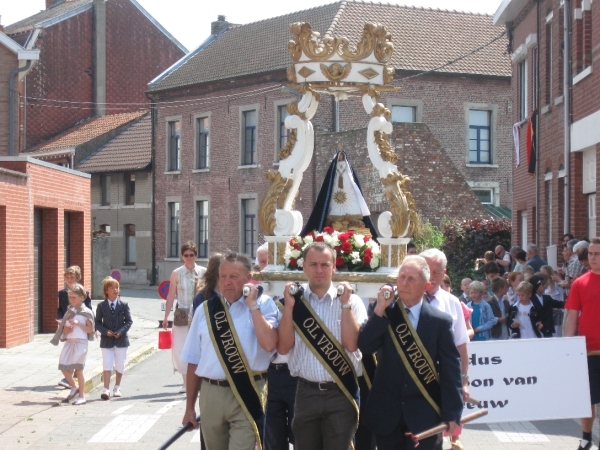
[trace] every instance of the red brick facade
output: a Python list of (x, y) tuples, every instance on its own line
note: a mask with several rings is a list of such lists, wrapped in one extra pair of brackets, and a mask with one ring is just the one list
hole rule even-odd
[[(0, 158), (0, 260), (0, 347), (10, 347), (31, 341), (35, 332), (54, 332), (56, 328), (56, 312), (58, 305), (57, 291), (64, 287), (65, 249), (68, 249), (68, 264), (81, 266), (82, 272), (82, 284), (89, 290), (91, 285), (90, 188), (89, 175), (56, 166), (33, 159), (20, 157), (10, 158)], [(42, 215), (41, 239), (35, 237), (35, 212)], [(34, 265), (36, 251), (40, 252), (42, 257), (41, 274)], [(69, 217), (69, 242), (65, 246), (64, 219)], [(34, 312), (37, 308), (41, 316), (38, 323), (34, 320)], [(40, 274), (38, 294), (34, 282)]]
[[(527, 122), (520, 124), (520, 166), (515, 169), (513, 177), (514, 185), (513, 243), (521, 245), (524, 241), (537, 243), (544, 257), (547, 246), (558, 245), (558, 258), (561, 259), (561, 239), (564, 233), (570, 232), (579, 238), (598, 235), (598, 224), (594, 219), (598, 204), (596, 193), (598, 189), (597, 168), (599, 157), (598, 115), (600, 110), (600, 74), (593, 71), (595, 62), (600, 54), (600, 8), (587, 0), (575, 0), (571, 2), (571, 68), (569, 72), (571, 103), (569, 126), (572, 131), (569, 149), (568, 165), (565, 165), (564, 128), (565, 107), (563, 81), (563, 55), (562, 48), (564, 11), (558, 0), (541, 3), (530, 3), (515, 16), (497, 13), (496, 24), (502, 26), (507, 22), (512, 22), (513, 76), (513, 122), (519, 122), (519, 89), (521, 81), (518, 64), (527, 63), (527, 116), (536, 108), (535, 80), (537, 72), (540, 86), (539, 105), (538, 153), (539, 169), (535, 177), (528, 175), (526, 146)], [(565, 222), (565, 201), (569, 204), (569, 220)], [(523, 216), (527, 217), (527, 233), (524, 233)], [(537, 20), (538, 13), (536, 4), (540, 7), (539, 36)], [(534, 56), (539, 51), (539, 70)], [(536, 185), (539, 190), (539, 201), (536, 202)], [(569, 186), (568, 192), (563, 189), (565, 185)]]
[[(27, 149), (73, 126), (80, 121), (94, 115), (93, 72), (93, 7), (64, 20), (43, 28), (34, 47), (40, 49), (40, 59), (27, 77), (25, 93), (27, 97), (25, 133), (20, 136), (20, 150)], [(107, 115), (145, 109), (149, 102), (145, 94), (147, 83), (183, 56), (184, 52), (129, 0), (111, 0), (106, 2), (106, 89)], [(30, 34), (29, 30), (9, 34), (15, 41), (24, 42)], [(116, 103), (135, 103), (126, 105)]]

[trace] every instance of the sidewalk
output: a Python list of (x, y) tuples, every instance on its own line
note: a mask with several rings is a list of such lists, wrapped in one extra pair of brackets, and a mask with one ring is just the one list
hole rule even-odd
[[(40, 412), (58, 405), (68, 392), (57, 384), (63, 377), (57, 367), (62, 345), (54, 346), (50, 343), (53, 334), (40, 334), (30, 343), (7, 349), (0, 349), (0, 400), (2, 407), (0, 411), (0, 434), (20, 422), (27, 419)], [(127, 359), (127, 367), (131, 367), (150, 355), (157, 349), (158, 333), (156, 320), (145, 319), (134, 315), (136, 309), (132, 308), (133, 325), (128, 334), (130, 342)], [(101, 385), (102, 357), (98, 339), (89, 343), (88, 355), (84, 373), (86, 381), (85, 387), (86, 393)], [(94, 312), (99, 300), (92, 300)], [(162, 317), (162, 313), (158, 310), (155, 317)], [(122, 300), (129, 301), (124, 296)]]

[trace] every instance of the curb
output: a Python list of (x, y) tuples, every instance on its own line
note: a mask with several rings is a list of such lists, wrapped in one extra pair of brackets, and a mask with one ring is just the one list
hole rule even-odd
[[(129, 369), (136, 365), (154, 353), (157, 349), (157, 345), (153, 344), (148, 344), (141, 347), (127, 356), (126, 369)], [(102, 376), (103, 374), (103, 367), (101, 365), (94, 368), (89, 376), (86, 380), (85, 385), (84, 392), (88, 393), (90, 391), (103, 384)], [(114, 369), (111, 376), (111, 380), (116, 376)]]

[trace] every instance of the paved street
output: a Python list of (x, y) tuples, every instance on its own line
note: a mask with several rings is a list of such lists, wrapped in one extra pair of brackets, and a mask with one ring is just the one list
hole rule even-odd
[[(158, 352), (137, 365), (125, 374), (123, 384), (123, 398), (104, 401), (99, 398), (99, 388), (88, 394), (88, 403), (83, 406), (53, 406), (49, 404), (47, 408), (29, 417), (23, 417), (21, 421), (0, 435), (0, 449), (62, 449), (66, 448), (105, 449), (149, 449), (156, 448), (179, 427), (184, 407), (184, 396), (178, 392), (180, 377), (172, 374), (169, 352)], [(573, 420), (541, 422), (526, 422), (507, 424), (468, 426), (464, 432), (463, 441), (466, 449), (518, 450), (530, 449), (575, 450), (580, 426)], [(199, 449), (198, 432), (186, 435), (173, 445), (172, 449)], [(67, 391), (57, 391), (51, 400), (56, 403)], [(595, 443), (599, 439), (596, 428)]]

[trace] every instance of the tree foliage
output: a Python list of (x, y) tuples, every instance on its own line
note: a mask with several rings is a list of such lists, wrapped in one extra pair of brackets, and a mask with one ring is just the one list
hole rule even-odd
[(441, 229), (429, 222), (424, 222), (419, 214), (418, 216), (418, 220), (413, 234), (412, 241), (416, 246), (417, 252), (419, 253), (424, 250), (431, 248), (441, 248), (444, 243), (444, 235)]
[(443, 228), (444, 242), (441, 248), (448, 258), (448, 274), (452, 280), (454, 289), (460, 288), (461, 279), (466, 278), (478, 279), (482, 276), (481, 271), (475, 271), (475, 259), (483, 257), (484, 253), (489, 250), (493, 251), (497, 245), (502, 245), (508, 252), (511, 242), (511, 222), (507, 219), (485, 218), (476, 218), (471, 220), (456, 221), (445, 224)]

